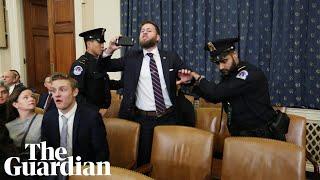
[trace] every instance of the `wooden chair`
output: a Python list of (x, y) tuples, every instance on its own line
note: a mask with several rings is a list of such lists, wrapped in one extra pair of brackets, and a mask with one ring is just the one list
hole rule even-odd
[[(221, 114), (221, 110), (220, 112), (215, 108), (200, 108), (196, 110), (197, 115), (196, 127), (205, 130), (209, 131), (214, 133), (215, 142), (214, 147), (214, 154), (217, 155), (222, 154), (224, 146), (225, 138), (230, 136), (227, 126), (227, 121), (225, 112), (223, 113), (222, 120), (220, 120)], [(306, 118), (300, 116), (288, 114), (290, 121), (288, 132), (286, 135), (287, 142), (295, 144), (301, 147), (306, 147)], [(213, 176), (217, 178), (221, 177), (222, 159), (214, 157), (213, 160), (212, 172)], [(309, 161), (313, 164), (314, 168), (314, 176), (316, 180), (319, 176), (319, 170), (320, 172), (319, 164), (312, 157), (310, 153), (306, 152), (306, 156)], [(287, 108), (280, 108), (283, 112)]]
[[(296, 115), (288, 114), (290, 121), (288, 132), (286, 135), (286, 139), (288, 143), (289, 142), (297, 145), (301, 147), (306, 148), (306, 118), (301, 116)], [(307, 160), (309, 160), (313, 166), (314, 170), (313, 177), (314, 180), (320, 179), (320, 166), (316, 160), (306, 149), (306, 156)]]
[(199, 106), (197, 106), (201, 108), (202, 107), (210, 107), (221, 108), (222, 107), (222, 103), (217, 103), (215, 104), (205, 100), (206, 99), (200, 98), (199, 99)]
[(119, 111), (121, 102), (122, 100), (121, 96), (118, 94), (117, 94), (115, 90), (111, 90), (111, 102), (110, 106), (107, 110), (107, 111), (104, 116), (104, 118), (117, 118), (118, 116)]
[(196, 180), (211, 179), (211, 165), (212, 161), (213, 139), (213, 134), (199, 129), (181, 126), (158, 126), (154, 129), (154, 133), (151, 157), (151, 163), (140, 168), (142, 173), (150, 172), (151, 177), (157, 179), (168, 179), (183, 180), (187, 179), (192, 180)]
[[(110, 171), (111, 175), (93, 176), (88, 176), (82, 175), (78, 176), (74, 175), (69, 176), (69, 180), (151, 180), (153, 179), (144, 175), (130, 170), (118, 167), (111, 166), (110, 169)], [(85, 166), (81, 168), (84, 169), (85, 167)], [(105, 171), (102, 172), (105, 174)], [(96, 168), (95, 171), (96, 172), (97, 172)]]
[(107, 133), (107, 138), (109, 147), (110, 155), (110, 160), (109, 160), (112, 165), (129, 169), (133, 169), (136, 164), (137, 160), (138, 147), (140, 128), (140, 124), (130, 121), (122, 119), (116, 118), (103, 118), (104, 122)]
[(287, 107), (281, 106), (273, 106), (273, 109), (276, 110), (280, 110), (280, 111), (285, 113), (287, 111)]
[[(196, 109), (196, 126), (194, 127), (201, 129), (212, 132), (214, 135), (214, 146), (212, 166), (212, 176), (217, 178), (221, 176), (222, 155), (223, 151), (224, 143), (225, 138), (230, 136), (227, 126), (227, 121), (226, 114), (223, 112), (221, 112), (221, 108), (205, 107), (201, 107)], [(222, 117), (221, 114), (222, 113)]]
[(270, 139), (247, 137), (228, 137), (225, 141), (224, 153), (222, 167), (222, 174), (221, 179), (224, 180), (250, 179), (251, 180), (301, 180), (305, 180), (305, 148), (289, 143)]

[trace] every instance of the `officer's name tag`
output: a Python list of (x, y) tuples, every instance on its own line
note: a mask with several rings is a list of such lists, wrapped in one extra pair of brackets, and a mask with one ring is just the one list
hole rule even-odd
[(73, 72), (74, 75), (80, 75), (82, 73), (83, 69), (81, 66), (75, 66)]
[(242, 79), (245, 80), (247, 78), (248, 74), (249, 73), (245, 70), (243, 70), (239, 72), (236, 76), (236, 78)]

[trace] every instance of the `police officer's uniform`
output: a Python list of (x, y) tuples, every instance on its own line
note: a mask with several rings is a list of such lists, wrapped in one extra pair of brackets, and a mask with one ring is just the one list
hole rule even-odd
[[(226, 76), (222, 78), (221, 82), (217, 84), (208, 81), (202, 77), (196, 82), (196, 86), (193, 88), (193, 92), (210, 101), (215, 103), (222, 102), (224, 110), (228, 113), (228, 128), (231, 134), (237, 136), (254, 136), (259, 137), (274, 138), (268, 127), (268, 123), (274, 119), (277, 114), (273, 109), (270, 103), (267, 79), (262, 71), (249, 63), (240, 61), (236, 68)], [(219, 63), (220, 59), (235, 49), (233, 44), (239, 39), (223, 39), (212, 43), (211, 56), (215, 63)]]
[[(97, 108), (103, 108), (107, 109), (110, 105), (111, 99), (109, 84), (109, 77), (107, 73), (108, 69), (108, 60), (101, 58), (97, 59), (90, 53), (87, 52), (74, 62), (70, 70), (70, 74), (73, 78), (77, 80), (78, 83), (79, 93), (76, 100), (80, 103), (85, 103), (90, 105), (94, 105)], [(105, 43), (104, 36), (105, 28), (98, 28), (92, 30), (81, 33), (79, 36), (84, 37), (85, 42), (88, 40), (95, 40), (101, 43)]]

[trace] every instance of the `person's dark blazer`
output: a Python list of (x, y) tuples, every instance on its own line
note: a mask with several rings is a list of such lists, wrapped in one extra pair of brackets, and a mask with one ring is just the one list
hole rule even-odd
[[(123, 58), (118, 59), (118, 62), (124, 67), (122, 76), (123, 86), (123, 99), (121, 103), (119, 114), (120, 118), (128, 119), (132, 119), (134, 111), (135, 105), (136, 91), (141, 69), (142, 64), (143, 60), (143, 50), (139, 50), (135, 51), (131, 51), (127, 53)], [(163, 73), (166, 85), (171, 102), (175, 105), (176, 97), (176, 82), (178, 70), (185, 68), (184, 64), (180, 58), (177, 54), (172, 52), (158, 50), (161, 58)], [(111, 63), (110, 68), (120, 68), (116, 67), (112, 67), (116, 64), (115, 63)]]
[[(96, 111), (84, 105), (78, 104), (73, 123), (72, 146), (73, 151), (72, 155), (75, 159), (79, 155), (81, 158), (81, 162), (90, 161), (90, 162), (109, 161), (109, 152), (108, 145), (106, 137), (106, 132), (105, 127), (100, 114)], [(45, 112), (42, 124), (41, 141), (46, 141), (47, 147), (51, 147), (56, 148), (60, 147), (59, 115), (57, 109)]]
[[(40, 94), (39, 100), (37, 106), (38, 107), (44, 109), (44, 108), (47, 98), (49, 94), (50, 93), (47, 92)], [(48, 111), (55, 109), (56, 109), (56, 106), (54, 100), (52, 99), (47, 110)]]
[(19, 88), (26, 87), (22, 84), (24, 83), (17, 83), (19, 84), (15, 84), (15, 86), (11, 94), (9, 95), (14, 94), (15, 94), (15, 90), (16, 92)]

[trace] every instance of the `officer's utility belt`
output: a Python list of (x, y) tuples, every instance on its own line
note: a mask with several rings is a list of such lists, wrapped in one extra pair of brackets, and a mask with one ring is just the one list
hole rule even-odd
[[(267, 121), (268, 123), (268, 128), (274, 137), (274, 139), (278, 139), (281, 140), (286, 141), (285, 136), (285, 135), (288, 131), (290, 120), (286, 113), (281, 112), (280, 110), (276, 110), (276, 116), (272, 119)], [(250, 110), (251, 109), (259, 118), (259, 114), (254, 110), (256, 109), (252, 108), (243, 96), (241, 96), (246, 103)], [(266, 117), (262, 117), (260, 118), (264, 118)]]
[(288, 128), (290, 120), (286, 113), (282, 113), (281, 111), (277, 110), (277, 115), (270, 121), (268, 123), (265, 127), (258, 128), (250, 130), (235, 131), (233, 134), (233, 135), (238, 136), (250, 136), (259, 137), (270, 138), (283, 141), (286, 141), (285, 135), (288, 131)]
[(253, 129), (251, 130), (245, 130), (239, 131), (234, 133), (233, 135), (238, 136), (242, 136), (259, 137), (264, 137), (266, 138), (271, 135), (269, 134), (271, 133), (268, 126), (265, 126), (265, 127)]

